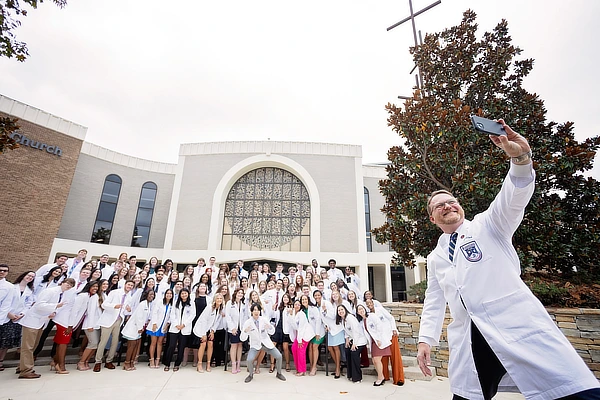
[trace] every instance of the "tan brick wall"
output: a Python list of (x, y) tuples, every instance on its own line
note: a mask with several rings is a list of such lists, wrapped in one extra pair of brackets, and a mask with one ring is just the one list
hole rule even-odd
[[(600, 379), (600, 309), (574, 309), (546, 308), (549, 314), (597, 378)], [(384, 305), (395, 317), (399, 335), (400, 346), (403, 355), (416, 357), (420, 317), (423, 305), (414, 303), (385, 303)], [(446, 328), (451, 321), (450, 312), (447, 310), (444, 322), (439, 346), (432, 349), (431, 358), (432, 366), (436, 367), (436, 375), (447, 376), (447, 372), (449, 356)]]
[[(0, 262), (9, 264), (11, 271), (8, 279), (12, 280), (21, 272), (30, 269), (34, 270), (47, 262), (53, 241), (58, 231), (82, 144), (81, 140), (23, 120), (19, 120), (20, 132), (31, 139), (60, 147), (63, 153), (61, 157), (28, 146), (6, 151), (0, 155)], [(1, 117), (7, 115), (0, 112)]]

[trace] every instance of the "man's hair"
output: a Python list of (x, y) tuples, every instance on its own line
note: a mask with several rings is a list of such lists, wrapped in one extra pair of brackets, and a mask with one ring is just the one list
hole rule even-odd
[(335, 259), (330, 259), (328, 262), (329, 265), (332, 261), (334, 264), (338, 264), (337, 263)]
[(447, 194), (453, 197), (455, 196), (449, 191), (447, 190), (437, 190), (433, 192), (432, 192), (428, 198), (427, 203), (427, 207), (428, 215), (431, 215), (432, 213), (431, 207), (430, 207), (432, 199), (436, 196), (440, 194)]
[(74, 287), (76, 283), (74, 279), (72, 278), (68, 278), (66, 279), (61, 283), (66, 283), (73, 287)]
[(254, 311), (255, 307), (256, 308), (261, 312), (262, 312), (262, 307), (257, 303), (253, 303), (250, 308), (250, 312)]

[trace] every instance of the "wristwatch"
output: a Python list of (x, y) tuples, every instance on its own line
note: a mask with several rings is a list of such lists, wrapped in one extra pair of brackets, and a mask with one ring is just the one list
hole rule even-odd
[(518, 165), (523, 165), (528, 164), (531, 159), (532, 161), (532, 152), (530, 151), (528, 152), (523, 154), (517, 157), (512, 157), (512, 162)]

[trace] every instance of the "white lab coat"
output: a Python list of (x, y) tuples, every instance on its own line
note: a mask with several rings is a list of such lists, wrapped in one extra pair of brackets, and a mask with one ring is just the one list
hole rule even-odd
[(308, 342), (315, 337), (315, 332), (308, 320), (308, 319), (304, 311), (300, 310), (293, 317), (289, 319), (289, 336), (292, 341), (304, 342)]
[(206, 335), (210, 331), (214, 331), (218, 330), (222, 322), (223, 318), (222, 314), (224, 310), (213, 309), (211, 304), (207, 306), (202, 313), (196, 322), (193, 328), (193, 334), (201, 338)]
[(103, 311), (99, 304), (99, 295), (95, 294), (89, 298), (87, 305), (87, 309), (85, 318), (83, 322), (82, 329), (100, 329), (99, 321)]
[(145, 299), (144, 301), (140, 302), (133, 313), (131, 315), (124, 327), (122, 331), (122, 335), (127, 338), (139, 339), (141, 336), (140, 330), (143, 330), (146, 325), (149, 321), (151, 316), (152, 307), (152, 303), (148, 303)]
[[(249, 346), (254, 349), (259, 350), (261, 349), (263, 344), (268, 349), (274, 348), (274, 345), (269, 336), (275, 333), (275, 329), (271, 324), (267, 318), (261, 316), (258, 318), (259, 324), (259, 329), (256, 328), (254, 317), (250, 317), (244, 324), (240, 336), (240, 340), (245, 341), (249, 339)], [(245, 331), (249, 328), (249, 333)]]
[(29, 288), (29, 286), (26, 286), (22, 294), (20, 290), (20, 286), (18, 283), (14, 285), (14, 291), (12, 303), (11, 308), (11, 313), (18, 315), (25, 314), (31, 307), (35, 301), (35, 297), (32, 289)]
[(25, 314), (25, 316), (18, 321), (22, 326), (34, 329), (40, 329), (46, 326), (50, 319), (50, 315), (55, 311), (59, 303), (60, 295), (62, 292), (62, 288), (58, 286), (43, 291), (32, 306), (30, 310)]
[(322, 315), (319, 307), (313, 306), (309, 306), (308, 311), (308, 319), (311, 326), (316, 336), (319, 336), (320, 339), (324, 336), (325, 332), (324, 324), (322, 320)]
[[(119, 317), (124, 318), (126, 310), (125, 308), (127, 300), (127, 296), (123, 289), (113, 289), (108, 295), (105, 299), (101, 307), (104, 310), (98, 322), (101, 327), (107, 328), (112, 326), (116, 322)], [(122, 307), (117, 309), (113, 308), (118, 304), (122, 304)], [(125, 299), (123, 301), (123, 295), (125, 295)]]
[(321, 306), (321, 312), (322, 320), (325, 325), (329, 330), (329, 333), (334, 336), (343, 330), (343, 326), (341, 323), (336, 325), (337, 306), (333, 304), (329, 301), (322, 301), (322, 307), (324, 304), (327, 310), (323, 311)]
[[(366, 333), (373, 339), (374, 343), (378, 348), (383, 349), (391, 345), (392, 335), (393, 335), (391, 327), (389, 323), (383, 314), (373, 313), (369, 313), (367, 320), (366, 329)], [(377, 343), (379, 340), (379, 346)], [(371, 344), (369, 340), (369, 345)]]
[(438, 346), (447, 302), (454, 320), (447, 328), (450, 352), (449, 373), (452, 393), (474, 400), (483, 398), (473, 359), (471, 345), (471, 320), (476, 325), (507, 371), (499, 389), (516, 385), (525, 398), (539, 400), (558, 398), (599, 386), (598, 382), (577, 353), (549, 316), (545, 309), (520, 278), (520, 263), (512, 242), (513, 233), (518, 228), (534, 189), (533, 172), (530, 165), (518, 166), (511, 163), (511, 169), (499, 193), (488, 209), (474, 218), (472, 222), (467, 220), (459, 227), (453, 262), (449, 261), (448, 252), (449, 234), (443, 234), (433, 252), (427, 257), (428, 275), (428, 287), (420, 326), (419, 341)]
[(152, 331), (153, 329), (153, 325), (156, 324), (158, 330), (162, 326), (161, 332), (166, 333), (167, 331), (167, 327), (170, 321), (170, 314), (172, 310), (173, 306), (168, 304), (163, 304), (163, 301), (157, 299), (151, 303), (153, 303), (151, 313), (151, 317), (150, 321), (148, 325), (148, 329)]
[(232, 333), (233, 329), (238, 329), (238, 334), (247, 319), (250, 317), (246, 305), (242, 303), (235, 303), (230, 300), (226, 304), (224, 311), (226, 316), (226, 323), (228, 332)]
[[(185, 336), (190, 335), (192, 331), (192, 322), (196, 314), (195, 305), (191, 304), (184, 306), (180, 302), (179, 307), (175, 306), (172, 311), (170, 317), (170, 322), (169, 333), (180, 333)], [(183, 329), (180, 330), (176, 327), (179, 325), (184, 325)]]
[(363, 323), (358, 321), (358, 319), (351, 314), (347, 314), (347, 315), (343, 323), (345, 333), (345, 337), (351, 340), (355, 346), (368, 345), (369, 342), (368, 337), (364, 329)]

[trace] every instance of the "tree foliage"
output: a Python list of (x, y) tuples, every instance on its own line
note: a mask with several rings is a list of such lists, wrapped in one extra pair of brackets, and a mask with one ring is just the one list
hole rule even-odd
[(379, 243), (389, 242), (396, 253), (393, 262), (414, 268), (416, 255), (427, 255), (435, 246), (440, 233), (437, 227), (428, 221), (425, 198), (435, 189), (451, 190), (460, 201), (468, 218), (486, 209), (498, 191), (510, 165), (502, 151), (494, 146), (486, 135), (478, 134), (471, 128), (469, 114), (475, 114), (489, 118), (503, 118), (512, 128), (526, 136), (533, 150), (536, 175), (536, 190), (526, 212), (524, 220), (513, 239), (521, 260), (522, 268), (561, 274), (565, 279), (600, 280), (600, 217), (600, 182), (581, 174), (591, 168), (600, 140), (598, 136), (579, 142), (575, 140), (573, 122), (560, 123), (548, 122), (543, 100), (523, 88), (522, 83), (533, 67), (533, 59), (519, 59), (522, 50), (513, 44), (504, 19), (490, 32), (477, 39), (476, 14), (467, 9), (460, 24), (436, 34), (427, 35), (423, 44), (410, 50), (424, 79), (424, 86), (401, 106), (387, 104), (388, 124), (403, 140), (403, 144), (389, 149), (388, 178), (380, 182), (380, 189), (387, 202), (382, 210), (388, 218), (387, 223), (373, 231)]
[[(21, 24), (20, 17), (27, 17), (27, 10), (23, 9), (18, 0), (0, 0), (0, 57), (5, 57), (10, 58), (14, 57), (19, 61), (24, 62), (29, 55), (26, 43), (18, 41), (16, 37), (15, 31)], [(45, 0), (23, 0), (24, 3), (35, 9)], [(58, 7), (63, 8), (67, 5), (67, 0), (52, 0)]]
[(20, 127), (17, 124), (18, 119), (14, 118), (6, 117), (0, 117), (0, 154), (9, 149), (13, 149), (19, 147), (19, 145), (16, 140), (10, 137), (12, 133), (17, 131)]

